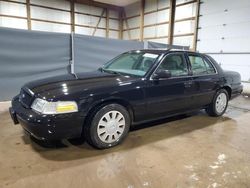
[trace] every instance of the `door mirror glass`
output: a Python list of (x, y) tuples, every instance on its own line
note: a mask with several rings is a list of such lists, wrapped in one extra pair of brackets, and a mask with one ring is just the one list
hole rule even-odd
[(153, 79), (159, 79), (170, 78), (171, 76), (171, 72), (168, 70), (160, 70), (154, 74)]

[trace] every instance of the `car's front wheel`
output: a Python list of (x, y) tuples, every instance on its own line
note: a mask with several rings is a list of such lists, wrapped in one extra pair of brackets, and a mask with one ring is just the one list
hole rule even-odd
[(211, 116), (216, 116), (214, 117), (220, 116), (224, 114), (227, 108), (228, 104), (228, 98), (229, 100), (228, 92), (224, 89), (220, 89), (215, 95), (213, 100), (211, 104), (206, 108), (206, 112)]
[(95, 147), (100, 149), (104, 149), (112, 147), (122, 142), (127, 135), (130, 127), (130, 117), (128, 111), (122, 106), (118, 104), (109, 104), (107, 105), (102, 107), (98, 110), (92, 114), (90, 121), (87, 125), (84, 125), (84, 134), (87, 142), (91, 145)]

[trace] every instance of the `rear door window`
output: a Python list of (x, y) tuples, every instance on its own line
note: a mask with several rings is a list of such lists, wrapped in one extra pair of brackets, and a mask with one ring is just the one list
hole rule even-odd
[(199, 56), (195, 55), (190, 55), (190, 54), (188, 55), (192, 70), (194, 76), (195, 75), (204, 75), (216, 73), (215, 69), (214, 68), (211, 63)]

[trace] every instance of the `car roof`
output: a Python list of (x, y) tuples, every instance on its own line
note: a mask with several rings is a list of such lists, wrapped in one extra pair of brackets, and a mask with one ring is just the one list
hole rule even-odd
[(160, 54), (164, 54), (170, 52), (188, 52), (197, 53), (199, 52), (195, 52), (188, 50), (177, 49), (163, 48), (158, 48), (156, 49), (149, 49), (133, 50), (129, 51), (132, 52), (140, 52), (151, 53)]

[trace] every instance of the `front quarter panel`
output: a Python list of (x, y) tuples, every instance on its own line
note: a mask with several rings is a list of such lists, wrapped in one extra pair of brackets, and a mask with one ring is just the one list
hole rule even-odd
[(96, 108), (102, 104), (107, 103), (113, 102), (120, 103), (128, 105), (129, 109), (127, 109), (132, 111), (132, 120), (134, 121), (138, 121), (143, 118), (143, 116), (145, 112), (145, 106), (146, 108), (144, 97), (145, 99), (144, 89), (145, 81), (142, 79), (138, 79), (140, 80), (125, 82), (119, 82), (115, 85), (111, 86), (112, 85), (105, 84), (101, 87), (89, 90), (89, 92), (85, 93), (83, 93), (78, 102), (81, 113), (85, 115), (86, 117), (90, 112), (90, 111)]

